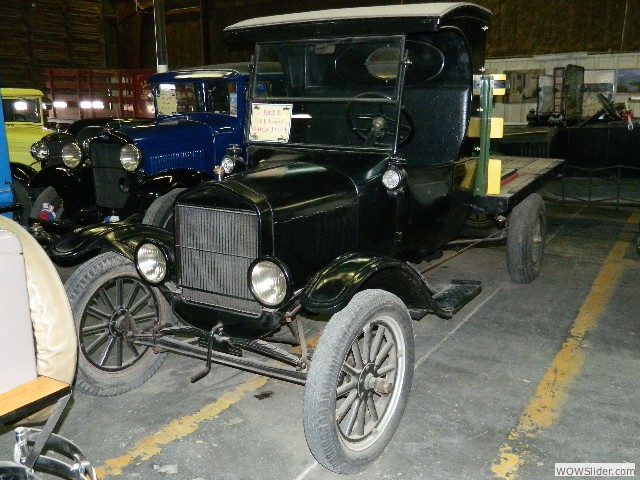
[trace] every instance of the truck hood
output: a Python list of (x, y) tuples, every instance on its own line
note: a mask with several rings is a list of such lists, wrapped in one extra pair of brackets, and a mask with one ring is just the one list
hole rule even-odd
[(179, 198), (179, 202), (209, 207), (250, 209), (254, 204), (259, 211), (270, 210), (276, 222), (284, 222), (299, 217), (304, 217), (325, 211), (331, 211), (342, 206), (357, 203), (359, 192), (370, 182), (379, 180), (387, 165), (387, 160), (383, 155), (367, 156), (360, 154), (347, 155), (340, 153), (295, 152), (291, 151), (274, 155), (258, 163), (256, 167), (246, 172), (230, 176), (221, 182), (211, 182), (183, 193)]
[(7, 140), (9, 143), (22, 144), (28, 144), (27, 151), (31, 146), (32, 144), (47, 135), (55, 131), (44, 127), (40, 125), (31, 125), (25, 124), (19, 125), (10, 123), (6, 123), (6, 130)]
[(8, 123), (6, 126), (6, 134), (10, 160), (13, 162), (18, 162), (28, 164), (36, 163), (30, 154), (30, 149), (33, 143), (40, 140), (47, 135), (54, 131), (39, 125), (19, 125)]

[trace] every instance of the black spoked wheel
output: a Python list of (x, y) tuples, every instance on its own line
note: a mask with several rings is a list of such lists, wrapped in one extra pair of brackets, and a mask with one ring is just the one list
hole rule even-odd
[(159, 290), (142, 282), (129, 260), (115, 253), (106, 253), (90, 260), (84, 264), (70, 277), (65, 286), (76, 322), (79, 344), (78, 370), (76, 387), (85, 393), (101, 396), (117, 395), (133, 389), (148, 380), (158, 369), (166, 357), (166, 353), (155, 353), (151, 348), (137, 345), (129, 340), (127, 332), (141, 333), (150, 331), (156, 326), (167, 322), (171, 317), (169, 306)]
[(541, 269), (544, 252), (546, 229), (546, 214), (544, 202), (539, 194), (531, 194), (514, 208), (508, 218), (507, 243), (507, 265), (510, 277), (514, 283), (523, 284), (529, 283), (538, 277)]
[(310, 450), (318, 462), (330, 470), (344, 474), (354, 473), (363, 469), (380, 455), (394, 434), (404, 411), (413, 379), (414, 345), (412, 324), (406, 306), (395, 296), (382, 290), (366, 290), (355, 295), (347, 307), (333, 316), (320, 339), (311, 364), (304, 397), (304, 430)]
[(186, 188), (177, 188), (172, 190), (153, 201), (145, 213), (142, 222), (144, 224), (152, 225), (160, 227), (172, 232), (174, 231), (174, 215), (173, 210), (176, 197)]

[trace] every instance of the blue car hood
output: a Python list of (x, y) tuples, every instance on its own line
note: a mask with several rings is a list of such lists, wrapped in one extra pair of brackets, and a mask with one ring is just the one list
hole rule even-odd
[(182, 119), (167, 119), (161, 120), (147, 124), (129, 127), (122, 127), (118, 130), (128, 137), (135, 143), (143, 143), (149, 139), (155, 140), (160, 138), (164, 141), (184, 141), (191, 138), (200, 138), (212, 136), (221, 133), (230, 132), (235, 130), (235, 125), (230, 125), (230, 123), (224, 119), (207, 119), (207, 121), (181, 118)]

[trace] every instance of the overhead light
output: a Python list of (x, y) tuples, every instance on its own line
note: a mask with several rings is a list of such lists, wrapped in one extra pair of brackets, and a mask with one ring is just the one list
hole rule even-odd
[(104, 104), (102, 101), (96, 100), (91, 101), (89, 100), (84, 100), (80, 102), (80, 107), (84, 109), (91, 109), (89, 108), (98, 109), (104, 109)]

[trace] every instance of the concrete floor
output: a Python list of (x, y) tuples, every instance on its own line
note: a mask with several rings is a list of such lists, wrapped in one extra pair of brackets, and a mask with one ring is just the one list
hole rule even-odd
[[(380, 459), (355, 479), (469, 479), (514, 478), (530, 480), (553, 479), (555, 462), (635, 462), (640, 468), (640, 327), (638, 287), (640, 283), (640, 260), (634, 250), (639, 218), (637, 209), (615, 209), (548, 203), (548, 240), (542, 275), (530, 285), (512, 285), (507, 274), (504, 245), (472, 250), (429, 272), (428, 277), (436, 286), (454, 278), (478, 279), (483, 283), (483, 292), (449, 321), (430, 316), (414, 324), (416, 343), (415, 377), (408, 406), (396, 435)], [(188, 377), (203, 368), (200, 362), (173, 355), (145, 385), (119, 397), (99, 398), (76, 393), (58, 431), (76, 442), (100, 470), (101, 478), (212, 480), (326, 480), (343, 478), (318, 466), (307, 448), (302, 427), (302, 387), (218, 366), (206, 378), (192, 385)], [(0, 430), (0, 459), (10, 459), (14, 435), (8, 429)]]

